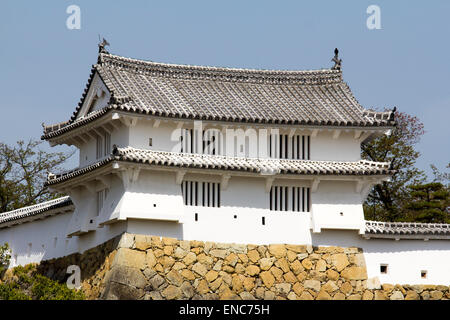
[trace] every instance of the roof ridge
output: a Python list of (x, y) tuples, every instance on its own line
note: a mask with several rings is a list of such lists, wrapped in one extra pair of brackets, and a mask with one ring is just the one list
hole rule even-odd
[(250, 68), (228, 67), (212, 66), (202, 65), (180, 64), (173, 63), (157, 62), (149, 60), (133, 58), (123, 56), (109, 53), (100, 53), (99, 56), (98, 64), (102, 65), (104, 62), (108, 62), (103, 58), (108, 58), (121, 60), (127, 62), (131, 62), (145, 65), (158, 66), (163, 66), (179, 68), (188, 68), (208, 70), (226, 71), (247, 72), (253, 72), (257, 73), (261, 72), (265, 73), (284, 74), (306, 74), (317, 73), (336, 74), (340, 74), (343, 72), (340, 70), (328, 69), (327, 68), (317, 69), (293, 70), (287, 69), (263, 69)]
[(246, 82), (251, 82), (281, 84), (290, 83), (314, 84), (338, 83), (342, 82), (342, 71), (329, 69), (305, 70), (283, 70), (253, 69), (222, 67), (175, 64), (157, 62), (124, 57), (107, 53), (100, 53), (97, 68), (118, 68), (137, 73), (148, 73), (160, 76), (165, 76), (179, 78), (200, 79), (209, 79), (225, 81)]

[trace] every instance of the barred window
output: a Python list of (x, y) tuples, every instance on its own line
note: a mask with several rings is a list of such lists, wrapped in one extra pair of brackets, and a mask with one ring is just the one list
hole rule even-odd
[(193, 181), (182, 181), (181, 187), (183, 198), (184, 204), (188, 206), (220, 207), (221, 196), (220, 183), (207, 182)]
[[(190, 129), (181, 129), (180, 141), (181, 145), (180, 153), (196, 153), (203, 154), (216, 155), (221, 154), (221, 140), (218, 135), (218, 133), (212, 130), (202, 130), (202, 136), (198, 137), (198, 130)], [(196, 141), (200, 138), (201, 145), (197, 145)]]
[(271, 134), (269, 142), (269, 154), (271, 158), (287, 159), (304, 160), (310, 160), (310, 135), (294, 135), (290, 136), (287, 134)]
[(272, 186), (269, 196), (270, 208), (271, 211), (283, 211), (306, 212), (310, 212), (310, 188), (304, 187)]

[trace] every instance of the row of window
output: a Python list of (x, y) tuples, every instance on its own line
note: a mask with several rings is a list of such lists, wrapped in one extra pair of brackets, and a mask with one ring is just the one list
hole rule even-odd
[(181, 186), (184, 204), (186, 205), (193, 206), (216, 207), (220, 207), (220, 183), (207, 182), (189, 181), (183, 181)]
[[(269, 192), (270, 211), (285, 211), (306, 212), (310, 212), (310, 188), (304, 187), (273, 186)], [(221, 194), (220, 183), (193, 181), (183, 181), (181, 187), (184, 204), (188, 206), (219, 207), (221, 206)]]
[[(308, 135), (270, 134), (268, 144), (268, 156), (271, 158), (305, 160), (310, 160), (310, 136)], [(203, 131), (202, 135), (201, 144), (197, 144), (199, 131), (192, 129), (182, 129), (180, 137), (180, 152), (185, 153), (196, 153), (214, 155), (220, 155), (224, 154), (223, 139), (221, 139), (220, 132), (212, 130)], [(234, 147), (239, 149), (232, 152), (236, 154), (244, 154), (248, 157), (251, 153), (250, 149), (256, 146), (250, 146), (250, 138), (245, 136), (245, 140), (238, 144), (236, 140)]]
[(297, 187), (277, 186), (273, 186), (270, 191), (269, 198), (270, 205), (269, 203), (270, 210), (275, 211), (285, 211), (306, 212), (310, 212), (310, 188), (304, 187)]

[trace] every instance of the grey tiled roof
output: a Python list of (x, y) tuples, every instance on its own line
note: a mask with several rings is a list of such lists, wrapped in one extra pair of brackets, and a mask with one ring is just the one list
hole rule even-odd
[(408, 237), (414, 237), (427, 238), (440, 237), (444, 236), (450, 238), (450, 224), (425, 223), (405, 222), (388, 222), (366, 221), (365, 234), (372, 237), (377, 237), (377, 236), (397, 238)]
[(52, 210), (64, 207), (68, 207), (73, 206), (72, 200), (67, 196), (34, 205), (18, 209), (0, 214), (0, 228), (4, 225), (10, 222), (32, 217), (38, 217)]
[(107, 158), (101, 161), (86, 167), (57, 175), (49, 175), (47, 183), (49, 185), (59, 183), (94, 170), (103, 166), (113, 161), (121, 161), (145, 164), (156, 166), (164, 166), (180, 168), (185, 168), (238, 171), (248, 172), (258, 174), (285, 174), (308, 175), (389, 175), (393, 173), (389, 168), (389, 163), (375, 162), (363, 160), (353, 162), (341, 161), (322, 161), (300, 160), (270, 159), (247, 158), (241, 157), (231, 157), (215, 155), (207, 155), (184, 153), (157, 151), (138, 149), (130, 147), (115, 149), (114, 154)]
[(82, 98), (71, 119), (65, 125), (56, 127), (50, 126), (45, 128), (43, 138), (49, 138), (64, 133), (63, 128), (79, 123), (78, 115), (94, 76), (97, 72), (112, 95), (109, 107), (119, 110), (165, 117), (240, 122), (309, 125), (373, 127), (394, 125), (393, 112), (377, 112), (364, 109), (355, 98), (347, 84), (342, 80), (342, 71), (329, 69), (306, 71), (282, 71), (224, 68), (167, 64), (127, 58), (100, 52), (97, 64), (93, 66), (89, 80)]

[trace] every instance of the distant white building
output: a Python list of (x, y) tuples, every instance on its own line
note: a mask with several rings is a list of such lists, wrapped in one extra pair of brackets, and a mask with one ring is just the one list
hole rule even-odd
[(395, 123), (393, 111), (377, 112), (363, 109), (343, 80), (339, 62), (331, 69), (308, 71), (274, 71), (176, 65), (131, 59), (110, 54), (102, 47), (79, 104), (69, 121), (44, 128), (43, 138), (53, 145), (75, 145), (79, 150), (79, 168), (60, 174), (49, 174), (47, 187), (71, 196), (0, 215), (0, 242), (8, 241), (13, 249), (13, 264), (24, 264), (84, 251), (124, 232), (175, 237), (179, 239), (261, 244), (276, 243), (358, 246), (364, 249), (370, 277), (378, 275), (383, 282), (408, 283), (450, 283), (450, 230), (448, 225), (396, 224), (364, 221), (362, 204), (373, 185), (390, 179), (390, 164), (360, 160), (361, 143), (390, 132)]

